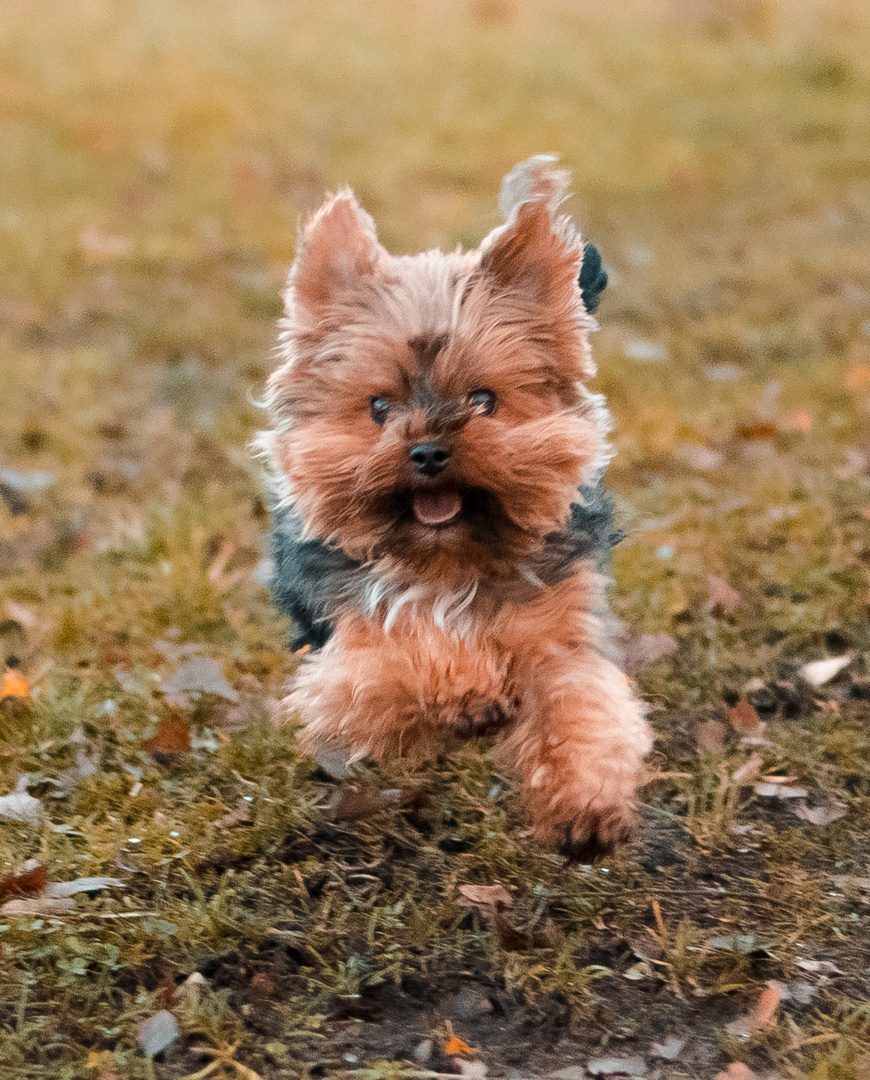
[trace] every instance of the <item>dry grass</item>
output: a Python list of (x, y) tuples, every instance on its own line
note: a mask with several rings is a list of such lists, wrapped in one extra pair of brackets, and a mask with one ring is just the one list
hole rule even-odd
[[(5, 652), (22, 658), (34, 690), (31, 705), (0, 704), (0, 796), (23, 775), (59, 830), (0, 819), (0, 878), (36, 858), (57, 882), (101, 873), (125, 879), (63, 916), (0, 915), (0, 1077), (184, 1077), (219, 1061), (210, 1075), (402, 1077), (420, 1069), (412, 1049), (432, 1037), (431, 1070), (445, 1070), (446, 1021), (482, 1054), (492, 1075), (538, 1075), (607, 1054), (643, 1053), (669, 1035), (687, 1040), (676, 1061), (654, 1063), (664, 1077), (710, 1077), (736, 1059), (777, 1075), (852, 1080), (870, 1068), (867, 887), (870, 826), (867, 515), (870, 381), (870, 19), (860, 4), (759, 0), (619, 4), (479, 0), (475, 3), (51, 0), (40, 6), (7, 0), (0, 23), (0, 372), (0, 468), (51, 473), (52, 486), (0, 501), (0, 634)], [(572, 210), (613, 268), (596, 351), (616, 422), (613, 480), (631, 536), (615, 553), (616, 607), (635, 632), (672, 634), (678, 650), (639, 674), (658, 731), (642, 844), (606, 869), (572, 870), (525, 838), (507, 782), (479, 747), (426, 773), (426, 795), (357, 823), (329, 820), (330, 781), (295, 756), (291, 730), (273, 728), (268, 711), (291, 668), (280, 623), (253, 577), (266, 525), (258, 475), (246, 445), (261, 420), (252, 404), (269, 369), (274, 319), (298, 221), (329, 186), (351, 182), (395, 251), (474, 242), (494, 223), (499, 177), (528, 153), (557, 149), (575, 175)], [(160, 687), (187, 643), (217, 661), (241, 698), (235, 705), (208, 695), (180, 711), (196, 735), (191, 753), (159, 765), (142, 745), (171, 710)], [(738, 771), (757, 752), (760, 773), (795, 777), (816, 805), (842, 804), (846, 815), (823, 827), (798, 819), (785, 800), (760, 797)], [(729, 733), (720, 752), (698, 751), (696, 730), (748, 691), (768, 722), (755, 747)], [(137, 1024), (171, 1004), (182, 1034), (157, 1062), (142, 1056)], [(727, 1026), (750, 1011), (768, 981), (802, 985), (748, 1038)], [(504, 884), (515, 905), (498, 919), (457, 904), (459, 884)], [(849, 673), (814, 694), (794, 675), (802, 662), (849, 652)], [(729, 614), (709, 610), (709, 573), (737, 588), (742, 602)], [(68, 782), (83, 746), (99, 770)], [(198, 968), (206, 983), (173, 998), (173, 988)], [(411, 790), (401, 767), (371, 781)], [(665, 360), (638, 362), (638, 342), (661, 347)], [(222, 823), (247, 795), (250, 824)]]

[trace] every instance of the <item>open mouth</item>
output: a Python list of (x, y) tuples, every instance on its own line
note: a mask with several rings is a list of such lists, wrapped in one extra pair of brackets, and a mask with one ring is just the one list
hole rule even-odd
[(414, 517), (418, 523), (430, 527), (444, 527), (454, 524), (460, 517), (463, 507), (461, 494), (456, 488), (418, 489), (412, 492), (412, 505)]

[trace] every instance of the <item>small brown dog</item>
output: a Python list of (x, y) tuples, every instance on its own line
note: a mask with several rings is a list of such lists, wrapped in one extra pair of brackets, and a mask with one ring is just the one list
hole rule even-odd
[(374, 222), (347, 189), (328, 199), (308, 223), (289, 280), (280, 338), (282, 361), (267, 390), (274, 430), (265, 439), (278, 494), (275, 521), (276, 596), (297, 627), (295, 644), (314, 647), (302, 662), (286, 706), (302, 720), (305, 746), (333, 745), (355, 759), (389, 755), (498, 732), (503, 755), (517, 771), (536, 834), (572, 858), (588, 862), (631, 836), (637, 778), (651, 739), (638, 702), (612, 658), (604, 580), (598, 569), (612, 542), (609, 502), (599, 482), (608, 458), (606, 410), (584, 384), (594, 372), (587, 336), (594, 326), (577, 285), (585, 245), (569, 218), (557, 213), (568, 179), (549, 156), (536, 156), (516, 167), (504, 181), (500, 202), (504, 220), (474, 251), (391, 257), (378, 242)]

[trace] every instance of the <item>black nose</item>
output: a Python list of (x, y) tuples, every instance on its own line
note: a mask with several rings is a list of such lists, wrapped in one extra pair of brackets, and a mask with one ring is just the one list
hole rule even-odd
[(434, 442), (427, 442), (416, 445), (410, 452), (410, 459), (415, 471), (424, 476), (435, 476), (445, 468), (450, 458), (450, 452), (441, 444)]

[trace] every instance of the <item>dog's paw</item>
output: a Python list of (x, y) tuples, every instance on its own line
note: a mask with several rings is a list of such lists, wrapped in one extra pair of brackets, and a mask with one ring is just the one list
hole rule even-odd
[(597, 810), (590, 807), (574, 821), (561, 824), (547, 830), (559, 853), (572, 863), (590, 864), (611, 854), (616, 848), (629, 842), (637, 831), (637, 821), (635, 813), (632, 808), (620, 807)]

